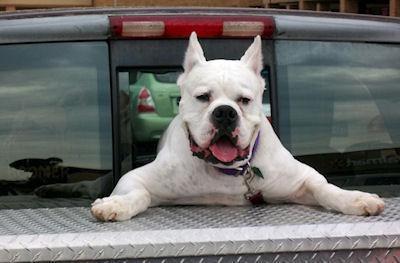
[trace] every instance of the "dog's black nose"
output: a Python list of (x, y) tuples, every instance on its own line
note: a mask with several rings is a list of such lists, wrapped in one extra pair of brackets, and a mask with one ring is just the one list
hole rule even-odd
[(213, 110), (211, 119), (213, 124), (217, 127), (224, 127), (222, 128), (233, 130), (236, 126), (237, 123), (238, 115), (235, 109), (230, 106), (226, 105), (221, 105)]

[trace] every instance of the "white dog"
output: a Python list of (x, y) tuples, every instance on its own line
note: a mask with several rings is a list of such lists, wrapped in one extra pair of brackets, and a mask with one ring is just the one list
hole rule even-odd
[(383, 211), (384, 203), (377, 195), (356, 191), (343, 190), (327, 182), (325, 178), (314, 169), (296, 160), (282, 145), (262, 112), (262, 95), (265, 83), (260, 74), (263, 65), (262, 61), (261, 40), (258, 35), (240, 60), (218, 60), (206, 61), (196, 35), (192, 33), (184, 61), (184, 72), (178, 80), (182, 98), (179, 107), (179, 113), (171, 123), (163, 138), (157, 158), (151, 163), (136, 169), (126, 174), (121, 178), (110, 197), (98, 199), (92, 204), (91, 212), (97, 219), (105, 221), (118, 221), (127, 220), (153, 206), (170, 204), (229, 205), (248, 205), (262, 201), (271, 202), (291, 202), (309, 205), (318, 205), (347, 214), (360, 215), (377, 215)]

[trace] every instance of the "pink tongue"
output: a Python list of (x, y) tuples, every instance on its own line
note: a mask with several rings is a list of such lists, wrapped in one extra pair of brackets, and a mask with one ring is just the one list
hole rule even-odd
[(221, 138), (214, 144), (209, 147), (209, 148), (213, 155), (215, 157), (219, 160), (223, 162), (230, 162), (234, 160), (238, 155), (238, 150), (229, 140), (225, 138)]

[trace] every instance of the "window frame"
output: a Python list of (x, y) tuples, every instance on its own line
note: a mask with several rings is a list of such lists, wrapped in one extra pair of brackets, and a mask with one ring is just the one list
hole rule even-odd
[[(114, 183), (118, 182), (122, 175), (121, 160), (119, 155), (121, 139), (120, 134), (119, 100), (118, 96), (119, 90), (118, 75), (119, 69), (134, 68), (180, 68), (184, 58), (184, 53), (187, 49), (188, 39), (144, 39), (140, 40), (110, 40), (110, 64), (112, 89), (113, 127), (114, 155)], [(239, 59), (251, 44), (254, 39), (200, 39), (207, 60), (216, 59)], [(276, 102), (271, 95), (275, 95), (274, 89), (275, 77), (273, 40), (268, 39), (262, 41), (263, 56), (264, 64), (271, 70), (270, 74), (270, 94), (271, 114), (274, 126), (276, 127)], [(151, 51), (156, 49), (156, 53)], [(231, 42), (234, 41), (234, 46)]]

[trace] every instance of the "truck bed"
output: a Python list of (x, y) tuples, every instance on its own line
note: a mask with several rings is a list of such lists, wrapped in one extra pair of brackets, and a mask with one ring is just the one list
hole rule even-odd
[[(0, 262), (43, 261), (67, 261), (76, 260), (104, 262), (121, 262), (128, 258), (132, 262), (221, 262), (304, 262), (316, 259), (320, 262), (328, 261), (393, 262), (400, 262), (400, 198), (387, 198), (385, 212), (379, 216), (364, 217), (358, 216), (348, 216), (324, 210), (322, 208), (288, 204), (241, 207), (229, 207), (181, 206), (152, 208), (129, 221), (108, 223), (98, 222), (92, 217), (88, 208), (90, 201), (83, 199), (43, 199), (37, 200), (33, 197), (17, 197), (0, 204), (8, 203), (7, 207), (0, 207)], [(23, 205), (29, 206), (30, 202), (38, 204), (39, 208), (11, 209)]]

